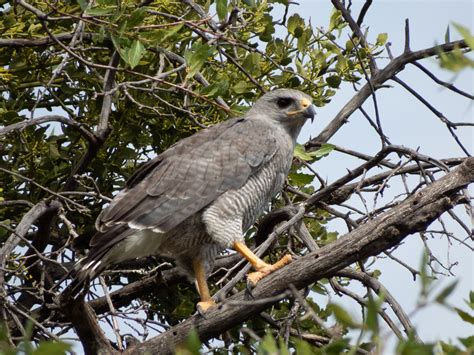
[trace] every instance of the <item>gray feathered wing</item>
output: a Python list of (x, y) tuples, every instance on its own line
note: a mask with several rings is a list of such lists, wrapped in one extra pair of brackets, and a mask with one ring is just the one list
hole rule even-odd
[(250, 177), (272, 158), (278, 147), (274, 132), (265, 121), (241, 118), (229, 120), (216, 126), (211, 127), (180, 141), (156, 158), (146, 164), (133, 175), (127, 186), (100, 215), (96, 223), (98, 232), (91, 241), (91, 251), (96, 257), (131, 233), (133, 229), (152, 229), (158, 232), (167, 232), (189, 217), (206, 207), (226, 191), (242, 187)]

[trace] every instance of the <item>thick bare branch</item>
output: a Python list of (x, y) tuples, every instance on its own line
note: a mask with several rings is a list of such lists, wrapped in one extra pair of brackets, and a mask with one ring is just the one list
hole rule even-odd
[(110, 354), (118, 352), (112, 346), (104, 334), (97, 321), (97, 317), (91, 307), (80, 298), (73, 302), (66, 308), (69, 320), (73, 323), (81, 342), (84, 348), (85, 354), (89, 355), (100, 354)]

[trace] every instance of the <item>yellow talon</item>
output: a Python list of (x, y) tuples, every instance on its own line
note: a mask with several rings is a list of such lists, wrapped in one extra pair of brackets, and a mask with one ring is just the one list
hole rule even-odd
[(198, 302), (196, 307), (199, 312), (200, 313), (204, 313), (208, 311), (211, 308), (217, 305), (216, 304), (211, 298), (211, 300), (203, 301)]
[(257, 271), (247, 274), (247, 279), (251, 286), (255, 286), (260, 280), (273, 272), (279, 269), (292, 262), (292, 257), (288, 254), (284, 255), (279, 261), (274, 264), (267, 264), (262, 267), (256, 268)]

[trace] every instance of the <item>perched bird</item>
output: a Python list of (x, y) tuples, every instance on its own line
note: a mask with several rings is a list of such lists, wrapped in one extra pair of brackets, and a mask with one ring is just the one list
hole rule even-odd
[(291, 262), (291, 255), (286, 255), (274, 265), (268, 264), (255, 255), (244, 243), (244, 233), (249, 229), (271, 200), (281, 189), (290, 168), (297, 136), (306, 120), (314, 117), (315, 113), (310, 96), (296, 90), (278, 89), (262, 96), (245, 115), (214, 125), (178, 142), (136, 171), (125, 187), (101, 213), (96, 222), (97, 233), (91, 239), (89, 254), (75, 265), (74, 280), (69, 288), (72, 294), (77, 294), (88, 281), (96, 276), (109, 266), (130, 259), (154, 255), (170, 257), (191, 277), (195, 279), (201, 299), (197, 307), (203, 311), (214, 305), (207, 284), (207, 276), (213, 269), (215, 258), (224, 249), (233, 248), (249, 261), (256, 271), (247, 276), (251, 284), (255, 284), (263, 277)]

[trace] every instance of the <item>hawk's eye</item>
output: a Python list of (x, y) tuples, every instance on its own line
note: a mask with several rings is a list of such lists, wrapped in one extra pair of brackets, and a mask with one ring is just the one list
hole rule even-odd
[(277, 100), (277, 104), (279, 108), (286, 108), (290, 106), (292, 104), (293, 100), (294, 99), (288, 98), (280, 98)]

